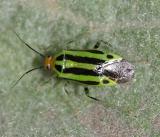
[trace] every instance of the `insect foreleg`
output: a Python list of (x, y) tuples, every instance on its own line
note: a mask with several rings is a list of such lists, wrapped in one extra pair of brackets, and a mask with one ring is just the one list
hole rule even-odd
[(101, 43), (103, 43), (109, 46), (109, 47), (113, 47), (112, 46), (109, 42), (101, 40), (98, 40), (94, 46), (94, 49), (98, 49), (100, 47)]

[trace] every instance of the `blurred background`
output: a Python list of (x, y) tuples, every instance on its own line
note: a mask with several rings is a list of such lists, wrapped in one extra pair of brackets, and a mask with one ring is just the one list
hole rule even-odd
[[(160, 136), (160, 86), (159, 82), (160, 76), (160, 47), (160, 0), (154, 0), (83, 0), (0, 0), (0, 136), (3, 137), (51, 137), (125, 137), (156, 137)], [(22, 39), (34, 48), (44, 54), (48, 52), (54, 54), (63, 49), (92, 49), (97, 40), (105, 40), (112, 44), (112, 48), (102, 44), (101, 50), (110, 50), (132, 62), (135, 66), (135, 78), (130, 83), (113, 87), (89, 87), (91, 95), (103, 100), (102, 102), (97, 102), (85, 96), (83, 86), (55, 78), (52, 74), (47, 74), (37, 70), (27, 75), (13, 88), (10, 88), (13, 84), (24, 72), (41, 64), (41, 60), (39, 56), (25, 46), (15, 35), (14, 30), (18, 33)], [(69, 96), (64, 92), (65, 88), (69, 92)], [(68, 41), (74, 41), (68, 45)]]

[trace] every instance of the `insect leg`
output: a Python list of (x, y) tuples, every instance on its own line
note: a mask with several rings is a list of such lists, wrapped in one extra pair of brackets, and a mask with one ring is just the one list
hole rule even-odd
[(101, 40), (99, 40), (99, 42), (98, 40), (94, 46), (94, 49), (98, 49), (99, 48), (101, 43), (103, 43), (109, 46), (110, 48), (112, 46), (109, 42)]
[(64, 90), (67, 95), (69, 95), (69, 93), (67, 89), (66, 89), (68, 82), (65, 82), (64, 86)]
[(73, 43), (74, 41), (75, 40), (71, 40), (65, 43), (68, 44), (66, 45)]
[(94, 44), (94, 49), (98, 49), (101, 43), (99, 42), (101, 41), (97, 41), (95, 45)]
[(84, 89), (86, 96), (94, 100), (99, 101), (100, 101), (100, 100), (96, 98), (89, 95), (89, 91), (88, 87), (84, 87)]

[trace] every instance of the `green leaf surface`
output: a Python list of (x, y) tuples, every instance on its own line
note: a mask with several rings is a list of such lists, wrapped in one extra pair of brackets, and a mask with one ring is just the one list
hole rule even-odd
[[(160, 69), (160, 1), (158, 0), (96, 0), (0, 0), (0, 95), (0, 136), (5, 137), (100, 137), (160, 137)], [(104, 101), (100, 102), (94, 101), (86, 97), (83, 91), (83, 86), (70, 82), (56, 78), (51, 74), (45, 73), (41, 71), (34, 71), (27, 75), (13, 88), (10, 88), (13, 84), (24, 72), (41, 64), (41, 58), (36, 54), (25, 46), (15, 35), (14, 30), (18, 33), (22, 39), (34, 48), (44, 54), (49, 53), (54, 54), (63, 49), (82, 49), (86, 48), (91, 49), (98, 40), (105, 40), (112, 44), (112, 48), (102, 44), (101, 50), (108, 49), (125, 58), (135, 65), (135, 78), (130, 83), (113, 87), (89, 87), (92, 95)], [(65, 90), (69, 91), (69, 95), (65, 94)], [(67, 44), (70, 41), (74, 42)]]

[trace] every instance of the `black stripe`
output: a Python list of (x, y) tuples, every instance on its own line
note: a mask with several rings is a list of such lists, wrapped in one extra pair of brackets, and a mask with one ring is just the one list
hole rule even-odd
[(104, 54), (104, 52), (97, 50), (84, 50), (91, 53), (101, 54)]
[(65, 68), (64, 70), (63, 68), (63, 73), (70, 73), (78, 75), (84, 75), (95, 76), (99, 76), (99, 74), (92, 70), (90, 70), (82, 68)]
[(98, 85), (99, 83), (100, 82), (92, 81), (83, 81), (71, 79), (66, 78), (69, 80), (70, 80), (81, 83), (91, 85)]
[(62, 70), (62, 66), (60, 65), (55, 65), (55, 67), (57, 70), (57, 71), (61, 72)]
[(62, 61), (64, 59), (64, 55), (63, 54), (59, 56), (55, 59), (58, 61)]
[(62, 55), (59, 56), (55, 59), (58, 61), (63, 61), (61, 60), (65, 59), (77, 62), (82, 63), (95, 64), (95, 65), (100, 64), (105, 62), (105, 60), (98, 59), (94, 58), (86, 57), (75, 56), (67, 54), (64, 55), (66, 56)]
[(100, 82), (92, 81), (76, 81), (84, 84), (93, 85), (98, 85), (99, 83)]
[(91, 53), (101, 54), (105, 54), (104, 53), (103, 51), (95, 50), (70, 50), (73, 51), (82, 51), (83, 53), (83, 51)]

